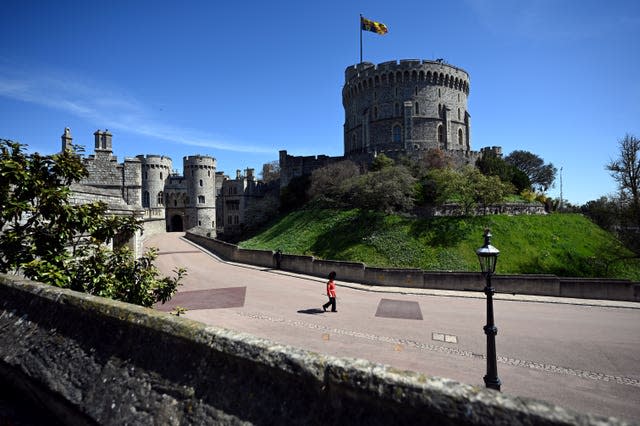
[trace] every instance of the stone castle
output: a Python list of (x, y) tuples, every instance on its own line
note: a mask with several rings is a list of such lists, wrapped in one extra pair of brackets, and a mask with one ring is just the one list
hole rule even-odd
[(332, 162), (350, 160), (360, 163), (368, 163), (378, 154), (383, 153), (391, 158), (397, 159), (403, 157), (414, 158), (431, 149), (441, 149), (458, 165), (474, 164), (486, 150), (501, 156), (501, 149), (497, 147), (484, 148), (480, 151), (471, 151), (471, 125), (467, 102), (470, 91), (470, 81), (468, 73), (462, 69), (446, 63), (442, 60), (402, 60), (385, 62), (377, 65), (367, 62), (347, 67), (345, 71), (345, 83), (342, 90), (342, 101), (345, 115), (344, 124), (344, 155), (339, 157), (317, 156), (289, 156), (285, 150), (280, 152), (281, 183), (285, 187), (293, 177), (300, 176)]
[[(471, 149), (471, 125), (467, 102), (470, 91), (470, 80), (467, 72), (441, 60), (401, 60), (374, 64), (366, 62), (346, 67), (342, 98), (345, 115), (344, 124), (344, 155), (335, 157), (323, 155), (307, 156), (290, 156), (285, 149), (279, 152), (280, 186), (285, 188), (294, 177), (310, 174), (316, 169), (334, 162), (350, 160), (360, 164), (368, 164), (379, 154), (383, 153), (391, 158), (418, 158), (430, 149), (442, 149), (457, 165), (474, 164), (487, 150), (501, 156), (500, 147), (489, 147), (476, 152)], [(183, 174), (179, 175), (173, 168), (172, 158), (160, 155), (141, 155), (118, 162), (112, 151), (112, 134), (106, 131), (95, 131), (95, 153), (83, 159), (91, 175), (73, 189), (78, 202), (97, 200), (106, 201), (112, 211), (133, 213), (145, 218), (146, 229), (153, 232), (181, 231), (197, 227), (203, 228), (212, 236), (232, 236), (240, 234), (248, 221), (247, 212), (264, 193), (265, 185), (256, 179), (253, 169), (247, 169), (243, 176), (238, 169), (234, 180), (216, 170), (216, 161), (213, 157), (199, 155), (183, 157)], [(66, 128), (62, 138), (62, 149), (68, 149), (73, 145), (70, 130)]]
[[(235, 235), (241, 232), (245, 221), (244, 215), (252, 202), (260, 197), (263, 186), (255, 177), (253, 169), (247, 169), (244, 176), (238, 169), (234, 180), (216, 170), (216, 161), (213, 157), (200, 155), (183, 157), (183, 176), (174, 171), (171, 158), (159, 155), (139, 155), (133, 158), (125, 158), (121, 164), (113, 154), (112, 134), (108, 130), (98, 131), (94, 133), (94, 154), (81, 158), (90, 175), (72, 187), (72, 200), (77, 203), (100, 201), (106, 202), (110, 213), (121, 215), (132, 214), (143, 220), (146, 235), (169, 231), (182, 231), (196, 227), (202, 228), (210, 235)], [(73, 140), (70, 129), (66, 128), (62, 136), (62, 150), (73, 149)], [(138, 253), (141, 245), (140, 236), (136, 236), (133, 241), (124, 242)]]

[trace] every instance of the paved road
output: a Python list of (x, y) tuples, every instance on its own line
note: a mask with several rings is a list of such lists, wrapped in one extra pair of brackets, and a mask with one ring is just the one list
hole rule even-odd
[[(161, 310), (170, 310), (177, 306), (187, 308), (186, 317), (209, 324), (246, 332), (278, 342), (336, 356), (357, 357), (484, 387), (486, 337), (481, 329), (486, 322), (484, 296), (475, 294), (393, 288), (383, 291), (379, 288), (343, 282), (337, 277), (338, 313), (323, 312), (325, 280), (281, 271), (223, 262), (182, 238), (181, 233), (168, 233), (150, 238), (145, 244), (159, 248), (160, 252), (156, 264), (166, 275), (177, 266), (187, 267), (189, 273), (176, 296)], [(579, 411), (640, 421), (640, 303), (634, 303), (527, 297), (500, 296), (494, 303), (497, 328), (498, 371), (504, 393), (541, 399)]]

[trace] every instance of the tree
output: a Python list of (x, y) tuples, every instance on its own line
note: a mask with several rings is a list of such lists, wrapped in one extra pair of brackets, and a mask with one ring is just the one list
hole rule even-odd
[(346, 201), (347, 182), (351, 179), (360, 175), (360, 171), (357, 165), (353, 162), (348, 160), (338, 162), (329, 164), (312, 172), (311, 178), (311, 182), (308, 193), (310, 199), (315, 200), (325, 200), (332, 203), (341, 203)]
[(373, 210), (385, 212), (397, 212), (408, 211), (412, 209), (414, 205), (414, 188), (416, 181), (406, 167), (402, 166), (394, 166), (390, 167), (386, 167), (378, 171), (370, 172), (352, 179), (347, 182), (347, 194), (349, 194), (353, 206), (366, 210)]
[(609, 162), (606, 166), (606, 168), (617, 183), (621, 199), (629, 205), (636, 226), (640, 227), (640, 140), (633, 136), (627, 134), (623, 139), (619, 141), (619, 157)]
[(516, 167), (527, 175), (533, 187), (545, 193), (554, 183), (557, 170), (552, 163), (545, 164), (543, 159), (536, 155), (528, 151), (516, 150), (509, 154), (505, 159), (506, 162)]
[(70, 203), (70, 185), (89, 175), (78, 155), (71, 151), (49, 156), (24, 153), (24, 145), (0, 138), (0, 272), (20, 274), (35, 280), (58, 286), (147, 306), (166, 301), (174, 294), (181, 279), (186, 273), (184, 269), (175, 270), (176, 277), (160, 277), (159, 272), (152, 262), (158, 253), (152, 249), (137, 260), (126, 246), (107, 249), (106, 244), (115, 240), (127, 240), (142, 228), (140, 223), (134, 216), (115, 216), (107, 214), (107, 206), (103, 203), (76, 205)]
[(523, 191), (531, 188), (531, 182), (527, 174), (515, 166), (509, 163), (499, 156), (492, 152), (487, 152), (476, 162), (476, 166), (485, 176), (498, 176), (502, 182), (510, 183), (515, 187), (515, 191), (519, 194)]
[(374, 158), (370, 167), (370, 171), (378, 171), (382, 170), (386, 168), (393, 167), (395, 163), (394, 160), (386, 156), (385, 154), (381, 153)]
[(278, 161), (271, 161), (271, 162), (263, 164), (262, 172), (261, 173), (262, 177), (262, 181), (267, 184), (280, 178), (280, 166)]

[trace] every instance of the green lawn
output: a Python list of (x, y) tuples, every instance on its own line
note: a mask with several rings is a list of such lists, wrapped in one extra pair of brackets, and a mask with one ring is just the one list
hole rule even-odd
[(497, 273), (548, 273), (562, 276), (613, 277), (640, 280), (640, 264), (638, 260), (616, 260), (631, 254), (608, 233), (579, 214), (554, 214), (542, 216), (517, 216), (495, 215), (471, 217), (444, 217), (421, 219), (352, 210), (344, 211), (320, 209), (298, 210), (280, 218), (252, 238), (239, 244), (244, 248), (281, 250), (285, 253), (309, 255), (325, 259), (359, 261), (371, 266), (394, 267), (413, 267), (427, 270), (478, 271), (479, 267), (475, 252), (483, 243), (483, 229), (488, 226), (493, 234), (492, 243), (501, 251), (497, 269)]

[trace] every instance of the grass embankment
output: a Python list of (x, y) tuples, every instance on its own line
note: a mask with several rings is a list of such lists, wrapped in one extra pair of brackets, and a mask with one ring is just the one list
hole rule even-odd
[(425, 270), (478, 271), (479, 267), (475, 251), (483, 242), (483, 229), (489, 226), (493, 235), (492, 242), (501, 252), (496, 273), (546, 273), (564, 276), (599, 277), (613, 277), (640, 280), (640, 264), (638, 260), (614, 260), (631, 254), (611, 235), (579, 214), (555, 214), (543, 216), (511, 216), (497, 215), (474, 217), (443, 217), (419, 219), (376, 213), (364, 213), (357, 210), (344, 211), (314, 209), (296, 211), (280, 218), (252, 238), (241, 243), (242, 248), (281, 250), (285, 253), (309, 255), (324, 259), (359, 261), (371, 266), (420, 268)]

